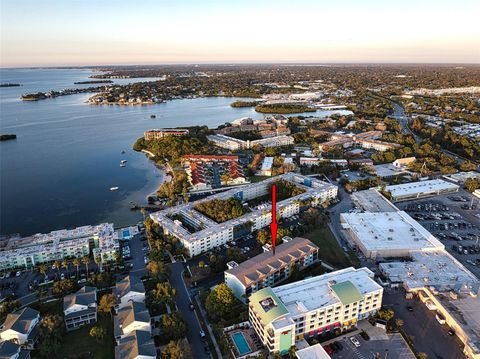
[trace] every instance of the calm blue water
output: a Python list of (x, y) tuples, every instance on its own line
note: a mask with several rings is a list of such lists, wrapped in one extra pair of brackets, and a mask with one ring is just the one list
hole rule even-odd
[[(18, 99), (23, 93), (77, 87), (73, 82), (87, 80), (92, 71), (83, 69), (0, 69), (0, 82), (22, 83), (22, 87), (0, 88), (0, 133), (12, 133), (17, 135), (17, 140), (0, 142), (0, 234), (19, 233), (23, 235), (107, 221), (114, 223), (116, 227), (135, 223), (141, 216), (139, 212), (129, 211), (130, 202), (143, 202), (146, 196), (157, 189), (162, 180), (162, 172), (156, 169), (144, 155), (131, 150), (132, 144), (144, 131), (152, 128), (203, 125), (215, 127), (222, 123), (244, 116), (262, 118), (251, 108), (232, 108), (228, 105), (237, 99), (231, 98), (209, 98), (170, 101), (164, 104), (145, 106), (89, 106), (85, 102), (91, 94), (80, 94), (33, 102), (24, 102)], [(123, 169), (119, 165), (121, 159), (127, 159), (127, 166)], [(108, 191), (111, 186), (121, 187), (116, 193)], [(117, 83), (129, 83), (131, 79), (113, 80)], [(156, 119), (150, 119), (150, 114), (156, 114)], [(127, 154), (121, 155), (123, 149)]]

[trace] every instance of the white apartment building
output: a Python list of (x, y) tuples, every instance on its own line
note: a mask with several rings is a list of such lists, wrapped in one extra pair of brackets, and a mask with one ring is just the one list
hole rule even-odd
[(248, 202), (260, 197), (269, 195), (272, 183), (281, 180), (289, 182), (302, 189), (303, 193), (281, 201), (277, 202), (277, 214), (279, 219), (290, 217), (311, 207), (316, 207), (324, 203), (327, 199), (331, 200), (337, 197), (338, 187), (328, 183), (293, 173), (288, 173), (283, 175), (270, 178), (260, 182), (251, 184), (213, 195), (199, 201), (168, 208), (150, 215), (152, 219), (162, 228), (165, 234), (176, 237), (188, 251), (190, 256), (195, 256), (267, 226), (271, 223), (271, 208), (267, 205), (261, 205), (253, 206), (245, 215), (220, 223), (216, 222), (195, 210), (195, 205), (200, 202), (216, 199), (223, 200), (231, 198), (236, 198), (248, 207)]
[(79, 258), (89, 255), (92, 247), (94, 255), (100, 255), (103, 262), (112, 260), (115, 252), (119, 251), (118, 234), (114, 231), (113, 224), (109, 223), (104, 223), (94, 226), (84, 226), (69, 230), (59, 230), (44, 234), (37, 234), (24, 238), (15, 237), (0, 243), (0, 271), (10, 270), (17, 268), (31, 268), (42, 263), (46, 263), (67, 258)]
[(277, 136), (265, 138), (257, 140), (249, 141), (250, 140), (245, 141), (228, 136), (219, 134), (207, 136), (208, 140), (214, 143), (216, 146), (234, 151), (251, 148), (255, 146), (272, 147), (286, 146), (294, 144), (294, 139), (292, 136), (284, 135)]
[(330, 332), (336, 330), (345, 330), (354, 326), (360, 320), (365, 319), (377, 312), (381, 307), (383, 292), (383, 288), (373, 280), (374, 274), (367, 268), (355, 269), (351, 267), (345, 269), (281, 286), (274, 288), (265, 288), (251, 295), (249, 303), (249, 319), (263, 344), (273, 353), (277, 352), (284, 356), (297, 340), (306, 336)]
[(297, 237), (276, 247), (275, 255), (270, 251), (262, 253), (240, 264), (234, 264), (232, 268), (224, 272), (225, 280), (225, 284), (232, 289), (235, 296), (241, 301), (245, 303), (251, 294), (263, 288), (273, 286), (288, 278), (290, 274), (292, 266), (296, 265), (300, 270), (310, 266), (318, 261), (318, 254), (319, 248), (307, 239)]

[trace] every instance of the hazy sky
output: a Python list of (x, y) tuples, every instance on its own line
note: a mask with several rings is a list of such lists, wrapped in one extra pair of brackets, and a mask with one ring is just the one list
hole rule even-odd
[(139, 0), (0, 0), (1, 67), (27, 66), (176, 63), (225, 62), (445, 62), (480, 63), (480, 0), (475, 0), (382, 0), (318, 0), (314, 1), (302, 0), (237, 0), (210, 1), (206, 0), (147, 1)]

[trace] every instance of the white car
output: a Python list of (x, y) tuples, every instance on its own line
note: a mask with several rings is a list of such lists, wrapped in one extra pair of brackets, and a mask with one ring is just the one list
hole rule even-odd
[(360, 343), (355, 337), (351, 337), (350, 340), (353, 344), (354, 346), (358, 348), (359, 346), (360, 348)]
[(21, 272), (19, 271), (16, 272), (16, 277), (19, 277), (21, 274)]

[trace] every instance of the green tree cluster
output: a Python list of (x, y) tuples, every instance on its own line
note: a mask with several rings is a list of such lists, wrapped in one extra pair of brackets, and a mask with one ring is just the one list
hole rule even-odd
[(248, 212), (247, 210), (238, 199), (234, 198), (230, 198), (225, 200), (215, 199), (208, 201), (197, 203), (194, 207), (195, 209), (218, 223), (221, 223), (241, 216)]

